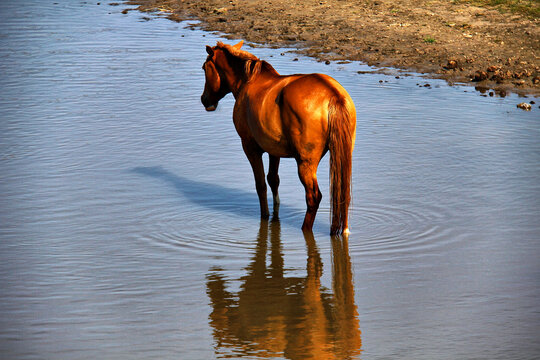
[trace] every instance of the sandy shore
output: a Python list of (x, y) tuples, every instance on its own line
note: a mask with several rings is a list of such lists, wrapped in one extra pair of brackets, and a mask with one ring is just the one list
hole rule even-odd
[(496, 93), (503, 96), (510, 91), (525, 95), (540, 96), (540, 35), (539, 20), (491, 9), (456, 3), (452, 1), (375, 0), (355, 1), (325, 0), (305, 0), (298, 2), (279, 0), (135, 0), (128, 3), (137, 6), (138, 10), (166, 14), (170, 19), (178, 21), (196, 18), (201, 21), (200, 26), (205, 30), (222, 32), (232, 39), (243, 39), (249, 42), (274, 47), (292, 47), (304, 54), (323, 60), (358, 60), (383, 69), (390, 67), (424, 73), (431, 77), (445, 79), (449, 82), (474, 83), (478, 90), (494, 89)]

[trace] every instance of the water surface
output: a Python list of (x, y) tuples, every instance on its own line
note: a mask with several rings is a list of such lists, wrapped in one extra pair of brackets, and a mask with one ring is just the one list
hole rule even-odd
[(324, 196), (311, 238), (300, 231), (305, 209), (304, 195), (293, 160), (283, 160), (280, 170), (282, 203), (279, 219), (261, 223), (251, 171), (231, 121), (233, 97), (224, 99), (215, 113), (206, 113), (199, 100), (204, 80), (201, 65), (205, 58), (204, 44), (212, 45), (221, 38), (164, 19), (144, 20), (141, 13), (120, 14), (124, 7), (95, 2), (26, 0), (0, 3), (0, 167), (0, 352), (8, 359), (149, 359), (210, 359), (214, 358), (339, 359), (532, 359), (540, 356), (540, 288), (540, 125), (537, 104), (530, 113), (515, 108), (516, 103), (530, 99), (482, 97), (468, 87), (448, 87), (444, 82), (416, 77), (356, 73), (370, 69), (357, 63), (327, 65), (277, 49), (246, 48), (274, 65), (280, 73), (326, 72), (342, 83), (357, 104), (358, 120), (353, 173), (353, 202), (349, 241), (329, 237), (328, 160), (322, 160), (318, 179)]

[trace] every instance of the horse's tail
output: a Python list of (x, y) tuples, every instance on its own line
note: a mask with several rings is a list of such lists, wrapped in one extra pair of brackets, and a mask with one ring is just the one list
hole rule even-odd
[(355, 140), (356, 124), (356, 114), (351, 100), (342, 96), (332, 98), (329, 105), (329, 139), (330, 161), (330, 191), (331, 213), (332, 220), (331, 231), (332, 235), (348, 232), (348, 209), (351, 199), (352, 152)]

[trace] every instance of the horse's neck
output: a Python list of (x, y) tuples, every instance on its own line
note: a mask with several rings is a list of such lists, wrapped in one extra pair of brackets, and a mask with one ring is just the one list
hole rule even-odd
[[(230, 66), (231, 74), (228, 80), (231, 91), (236, 98), (243, 88), (248, 82), (252, 82), (280, 75), (275, 71), (271, 65), (264, 61), (259, 60), (244, 60), (246, 61), (241, 61), (233, 66)], [(251, 61), (251, 63), (247, 62)]]
[(236, 64), (233, 66), (230, 65), (230, 63), (226, 72), (226, 80), (229, 87), (235, 98), (236, 98), (239, 93), (241, 88), (244, 86), (245, 82), (243, 74), (243, 68)]

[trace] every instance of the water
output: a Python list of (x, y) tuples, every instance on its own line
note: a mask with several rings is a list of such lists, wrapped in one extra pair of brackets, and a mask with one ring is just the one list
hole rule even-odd
[(250, 51), (272, 63), (280, 73), (325, 72), (336, 78), (348, 89), (358, 108), (358, 122), (353, 174), (354, 188), (349, 243), (329, 237), (328, 162), (324, 159), (318, 173), (324, 198), (311, 237), (304, 237), (300, 229), (305, 209), (304, 196), (293, 160), (282, 160), (280, 221), (260, 222), (251, 171), (231, 121), (233, 97), (224, 99), (215, 113), (206, 113), (199, 100), (203, 85), (204, 44), (214, 44), (220, 36), (190, 29), (162, 18), (145, 22), (141, 13), (120, 14), (125, 7), (93, 2), (26, 0), (0, 3), (0, 135), (0, 353), (4, 359), (210, 359), (214, 358), (363, 359), (531, 359), (540, 357), (540, 287), (540, 126), (538, 104), (528, 113), (515, 108), (516, 103), (532, 99), (482, 97), (469, 87), (447, 87), (443, 82), (415, 77), (356, 73), (370, 69), (357, 63), (327, 65), (275, 49), (255, 48)]

